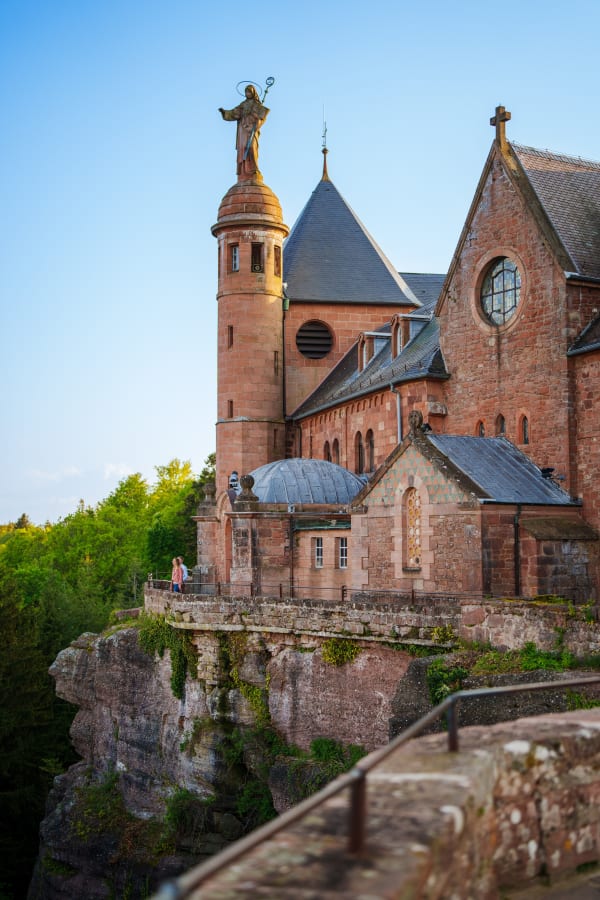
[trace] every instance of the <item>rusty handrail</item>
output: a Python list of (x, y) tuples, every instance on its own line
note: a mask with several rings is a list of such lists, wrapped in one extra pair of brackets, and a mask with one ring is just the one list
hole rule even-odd
[(351, 793), (348, 828), (348, 848), (350, 853), (358, 855), (364, 848), (366, 839), (367, 807), (366, 783), (368, 774), (385, 759), (406, 742), (417, 736), (430, 724), (446, 713), (448, 729), (448, 752), (459, 751), (457, 708), (461, 701), (480, 697), (529, 691), (558, 690), (589, 684), (600, 684), (600, 675), (521, 685), (510, 685), (457, 691), (446, 698), (428, 713), (396, 737), (387, 745), (374, 751), (360, 761), (348, 772), (340, 776), (318, 792), (266, 824), (258, 828), (204, 863), (196, 867), (176, 880), (165, 882), (154, 896), (154, 900), (183, 900), (204, 882), (251, 850), (298, 820), (328, 799), (349, 788)]

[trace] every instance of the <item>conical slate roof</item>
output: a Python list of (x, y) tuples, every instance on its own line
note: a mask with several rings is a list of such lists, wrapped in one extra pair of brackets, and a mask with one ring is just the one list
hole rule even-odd
[(336, 302), (419, 307), (421, 304), (404, 279), (399, 275), (331, 181), (325, 176), (318, 184), (295, 224), (284, 246), (284, 278), (286, 293), (291, 301)]

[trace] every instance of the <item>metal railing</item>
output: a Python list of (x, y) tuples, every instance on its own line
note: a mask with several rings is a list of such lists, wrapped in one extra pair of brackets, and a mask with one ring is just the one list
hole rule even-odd
[[(506, 599), (506, 594), (493, 597), (479, 592), (438, 592), (414, 590), (406, 591), (357, 589), (346, 586), (326, 587), (296, 584), (292, 586), (287, 582), (272, 582), (262, 581), (260, 585), (249, 582), (201, 582), (191, 578), (183, 584), (183, 594), (201, 597), (259, 597), (265, 599), (306, 600), (332, 602), (336, 600), (358, 602), (373, 606), (402, 602), (431, 604), (432, 602), (469, 601), (484, 603)], [(171, 583), (168, 577), (154, 576), (147, 581), (148, 587), (169, 591)], [(509, 597), (511, 601), (519, 600), (525, 602), (535, 601), (536, 597), (522, 595)], [(590, 614), (597, 618), (599, 610), (597, 606), (590, 609)], [(565, 598), (563, 602), (566, 605), (573, 602)], [(558, 607), (561, 603), (555, 602), (551, 604)], [(576, 603), (577, 607), (587, 604)]]
[(282, 814), (276, 819), (259, 828), (207, 861), (174, 881), (165, 882), (155, 896), (155, 900), (183, 900), (206, 881), (259, 845), (294, 823), (330, 798), (336, 796), (346, 789), (351, 790), (348, 819), (348, 851), (352, 854), (360, 854), (365, 847), (367, 827), (367, 776), (372, 770), (404, 744), (424, 731), (427, 726), (436, 722), (445, 714), (448, 728), (448, 752), (455, 753), (459, 751), (458, 717), (457, 710), (459, 703), (466, 700), (497, 695), (532, 691), (561, 690), (584, 685), (600, 684), (600, 675), (522, 685), (511, 685), (467, 690), (455, 692), (385, 746), (373, 752), (359, 762), (348, 772), (340, 776), (320, 791)]

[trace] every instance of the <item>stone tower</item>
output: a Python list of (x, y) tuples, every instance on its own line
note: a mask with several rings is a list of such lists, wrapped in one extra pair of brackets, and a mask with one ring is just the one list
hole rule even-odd
[(252, 172), (238, 162), (238, 180), (225, 195), (219, 207), (218, 221), (211, 229), (218, 241), (218, 396), (216, 440), (217, 478), (217, 494), (227, 489), (231, 472), (237, 472), (240, 477), (262, 465), (285, 457), (283, 320), (282, 261), (282, 244), (289, 230), (283, 222), (280, 201), (265, 183), (257, 167)]

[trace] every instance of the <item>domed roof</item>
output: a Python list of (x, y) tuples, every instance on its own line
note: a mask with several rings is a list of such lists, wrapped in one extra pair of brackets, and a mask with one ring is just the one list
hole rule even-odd
[(239, 182), (231, 187), (222, 199), (219, 209), (217, 222), (211, 229), (216, 236), (224, 227), (235, 225), (259, 226), (260, 224), (278, 227), (286, 236), (289, 228), (283, 224), (281, 205), (277, 197), (271, 189), (260, 180), (255, 180)]
[(358, 476), (340, 466), (324, 460), (293, 458), (273, 462), (260, 467), (251, 473), (254, 478), (253, 493), (264, 503), (311, 504), (349, 504), (366, 482), (366, 476)]

